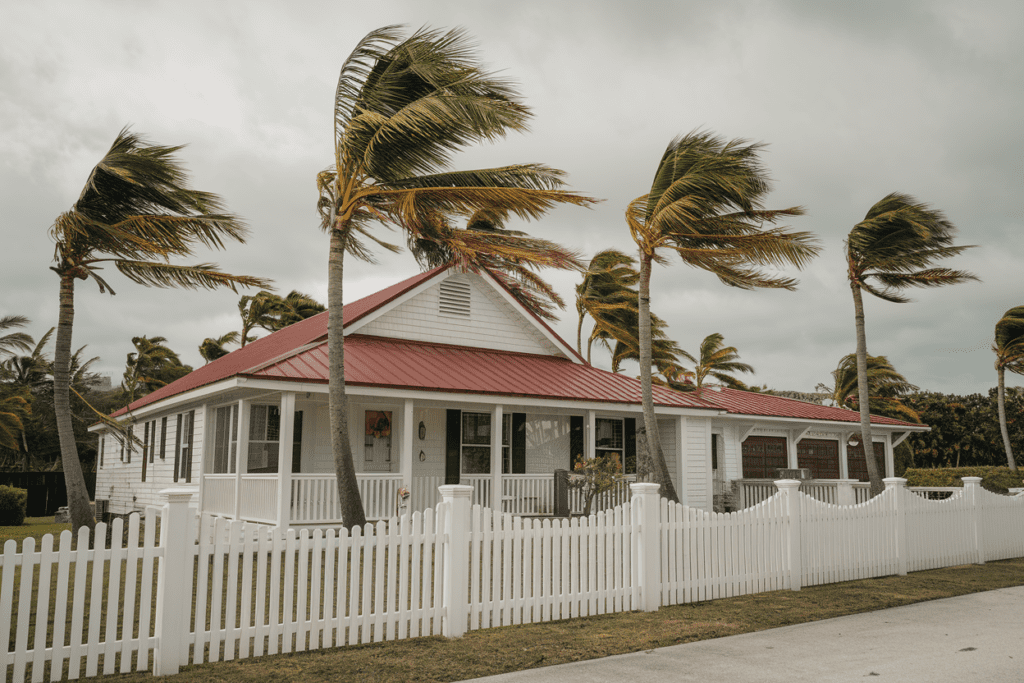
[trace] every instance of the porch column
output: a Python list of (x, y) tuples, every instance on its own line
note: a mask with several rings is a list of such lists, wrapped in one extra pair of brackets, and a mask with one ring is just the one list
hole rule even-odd
[(839, 436), (840, 472), (840, 479), (849, 479), (848, 454), (848, 441), (850, 436), (850, 432), (841, 432)]
[(887, 432), (884, 437), (885, 455), (885, 463), (886, 477), (895, 477), (894, 470), (894, 452), (892, 444), (892, 432)]
[[(402, 476), (402, 486), (407, 487), (411, 494), (413, 487), (413, 434), (416, 427), (414, 423), (414, 407), (412, 399), (405, 399), (403, 406), (403, 425), (400, 458), (400, 472)], [(419, 505), (419, 501), (410, 499), (410, 510), (421, 509), (413, 506)]]
[(276, 523), (278, 527), (286, 530), (290, 524), (291, 514), (291, 458), (294, 436), (295, 392), (282, 392), (280, 403), (280, 422), (278, 464), (277, 510)]
[(237, 432), (235, 436), (236, 445), (235, 464), (236, 476), (234, 494), (234, 519), (240, 519), (240, 507), (242, 474), (247, 473), (249, 428), (249, 407), (252, 402), (246, 398), (238, 401), (238, 411)]
[[(686, 418), (683, 416), (677, 416), (675, 422), (676, 464), (676, 477), (675, 486), (681, 503), (685, 505), (688, 504), (688, 493), (686, 483), (686, 446), (685, 442), (686, 428)], [(721, 458), (721, 454), (719, 454), (720, 461), (719, 465), (722, 465)], [(639, 419), (642, 421), (642, 415)]]
[[(199, 489), (197, 507), (198, 511), (202, 513), (205, 501), (205, 482), (207, 467), (207, 453), (211, 450), (207, 448), (207, 440), (212, 433), (209, 428), (211, 411), (208, 404), (204, 404), (196, 413), (202, 415), (203, 420), (203, 424), (201, 441), (202, 445), (199, 457)], [(193, 442), (190, 456), (195, 462), (195, 443)], [(180, 444), (176, 443), (175, 448), (180, 449)], [(182, 439), (187, 439), (186, 435), (183, 432)], [(181, 413), (176, 419), (181, 419)]]
[(497, 403), (494, 407), (491, 416), (491, 502), (490, 500), (492, 510), (497, 513), (501, 513), (503, 496), (502, 481), (503, 471), (502, 464), (502, 440), (503, 406)]
[(587, 423), (585, 438), (585, 457), (587, 460), (596, 458), (596, 412), (592, 410), (588, 410), (586, 415)]
[(798, 456), (797, 449), (798, 443), (794, 435), (793, 430), (787, 430), (787, 468), (792, 469), (798, 468)]

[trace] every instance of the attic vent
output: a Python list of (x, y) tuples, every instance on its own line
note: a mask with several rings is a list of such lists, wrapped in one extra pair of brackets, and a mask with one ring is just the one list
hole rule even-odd
[(440, 315), (468, 318), (470, 316), (471, 286), (468, 282), (453, 280), (445, 280), (440, 285), (439, 310)]

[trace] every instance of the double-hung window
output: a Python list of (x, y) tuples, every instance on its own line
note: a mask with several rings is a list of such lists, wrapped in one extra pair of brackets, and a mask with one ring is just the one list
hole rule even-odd
[(613, 455), (617, 457), (622, 469), (622, 474), (636, 474), (636, 461), (635, 448), (627, 447), (626, 438), (625, 420), (620, 418), (596, 418), (595, 423), (596, 436), (595, 441), (595, 455), (599, 457)]
[[(462, 412), (462, 435), (461, 458), (463, 474), (491, 474), (491, 414)], [(511, 414), (502, 414), (502, 463), (503, 473), (509, 473), (511, 469)]]
[(195, 410), (176, 415), (176, 436), (174, 454), (174, 481), (184, 480), (187, 484), (191, 482)]

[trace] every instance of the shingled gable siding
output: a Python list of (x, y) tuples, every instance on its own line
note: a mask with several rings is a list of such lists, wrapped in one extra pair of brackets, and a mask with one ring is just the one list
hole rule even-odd
[(448, 279), (467, 282), (471, 285), (470, 315), (466, 317), (443, 316), (439, 313), (440, 281), (419, 294), (357, 330), (359, 334), (449, 344), (544, 355), (554, 354), (558, 351), (538, 330), (501, 297), (492, 286), (474, 274), (453, 274)]
[[(109, 513), (121, 515), (143, 509), (148, 505), (162, 505), (165, 501), (157, 492), (175, 485), (173, 480), (174, 452), (176, 445), (176, 423), (180, 413), (195, 409), (194, 440), (194, 454), (192, 466), (192, 482), (190, 486), (197, 487), (203, 443), (203, 406), (191, 405), (186, 407), (176, 407), (141, 420), (135, 424), (135, 435), (142, 439), (145, 423), (152, 421), (155, 426), (155, 443), (156, 451), (152, 462), (147, 462), (146, 482), (141, 481), (143, 466), (141, 448), (137, 445), (129, 463), (119, 461), (120, 443), (108, 433), (104, 438), (105, 454), (103, 467), (97, 470), (96, 499), (109, 500)], [(162, 421), (166, 416), (167, 424), (164, 457), (160, 457)], [(154, 437), (151, 433), (150, 440), (152, 449)]]

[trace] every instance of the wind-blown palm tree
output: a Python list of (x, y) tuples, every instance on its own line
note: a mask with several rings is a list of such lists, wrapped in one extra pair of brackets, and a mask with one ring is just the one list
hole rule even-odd
[(734, 377), (729, 373), (754, 373), (754, 368), (748, 364), (739, 361), (739, 354), (736, 348), (724, 346), (724, 337), (719, 333), (712, 333), (703, 340), (700, 346), (699, 361), (686, 353), (686, 358), (695, 364), (694, 375), (694, 382), (697, 389), (702, 388), (705, 384), (705, 380), (709, 377), (717, 380), (725, 386), (735, 389), (746, 389), (747, 387), (742, 381)]
[[(35, 345), (30, 347), (27, 355), (12, 355), (0, 365), (0, 376), (18, 389), (23, 397), (30, 396), (49, 381), (49, 377), (52, 370), (52, 362), (46, 354), (44, 350), (56, 328), (50, 328)], [(23, 455), (22, 469), (28, 471), (30, 464), (30, 457), (25, 429), (21, 429), (21, 436)]]
[(594, 329), (587, 344), (587, 359), (589, 363), (592, 343), (598, 338), (612, 339), (609, 318), (613, 311), (638, 311), (635, 287), (639, 280), (639, 273), (635, 270), (636, 258), (614, 249), (607, 249), (596, 254), (591, 260), (580, 283), (576, 286), (577, 336), (577, 351), (582, 354), (582, 332), (585, 318), (589, 316), (594, 321)]
[(142, 336), (131, 338), (135, 351), (127, 354), (126, 367), (124, 374), (124, 386), (129, 395), (129, 403), (136, 401), (136, 392), (149, 393), (191, 372), (191, 367), (182, 364), (178, 355), (166, 345), (167, 339), (161, 336), (148, 337)]
[[(869, 408), (871, 414), (879, 414), (911, 422), (920, 423), (921, 419), (917, 411), (902, 402), (902, 397), (920, 390), (894, 368), (886, 356), (873, 356), (867, 355), (867, 382), (869, 390)], [(835, 370), (831, 373), (832, 385), (818, 384), (815, 389), (825, 394), (825, 400), (829, 401), (835, 406), (853, 410), (858, 408), (859, 396), (859, 386), (856, 353), (851, 353), (841, 358)]]
[[(508, 211), (495, 209), (481, 209), (471, 216), (465, 229), (451, 228), (441, 221), (421, 236), (408, 239), (409, 247), (424, 270), (452, 263), (463, 270), (486, 270), (503, 285), (518, 302), (542, 319), (557, 320), (555, 309), (564, 309), (565, 303), (552, 286), (537, 274), (536, 254), (546, 254), (545, 267), (574, 270), (583, 268), (576, 253), (552, 242), (531, 237), (524, 232), (506, 229)], [(485, 248), (486, 240), (493, 235), (504, 244), (511, 235), (519, 238), (519, 255), (509, 253), (495, 254)], [(482, 240), (479, 247), (468, 253), (452, 247), (467, 230), (476, 233), (474, 240)]]
[(1005, 370), (1024, 375), (1024, 305), (1009, 309), (997, 323), (995, 329), (995, 341), (992, 348), (997, 357), (995, 365), (998, 374), (997, 405), (1001, 432), (1009, 468), (1015, 472), (1017, 468), (1007, 428), (1005, 405)]
[[(451, 225), (484, 210), (502, 211), (534, 220), (559, 203), (586, 205), (594, 200), (561, 189), (563, 173), (535, 163), (471, 171), (450, 171), (452, 154), (475, 142), (497, 140), (510, 131), (524, 131), (530, 114), (512, 84), (481, 69), (463, 32), (421, 29), (405, 39), (400, 27), (390, 26), (368, 33), (343, 64), (336, 89), (334, 119), (334, 166), (318, 175), (322, 228), (329, 232), (328, 308), (335, 313), (328, 321), (330, 424), (342, 515), (347, 526), (361, 525), (365, 519), (358, 491), (348, 431), (344, 373), (344, 347), (342, 309), (344, 258), (346, 251), (358, 258), (372, 258), (365, 239), (389, 249), (396, 249), (369, 232), (373, 222), (395, 225), (410, 239), (431, 239), (444, 242), (461, 263), (474, 263), (480, 254), (513, 260), (526, 257), (529, 248), (525, 238), (511, 234), (449, 229)], [(559, 258), (544, 251), (529, 255), (535, 267), (557, 265)]]
[(325, 311), (326, 307), (309, 295), (292, 289), (285, 297), (278, 297), (278, 309), (272, 314), (269, 331), (276, 331)]
[[(905, 194), (891, 193), (871, 207), (863, 220), (852, 228), (846, 240), (848, 276), (854, 300), (857, 343), (858, 404), (860, 415), (862, 442), (867, 453), (870, 449), (871, 439), (869, 386), (867, 378), (867, 350), (862, 291), (887, 301), (901, 304), (910, 300), (900, 293), (911, 287), (936, 287), (978, 279), (968, 272), (930, 266), (936, 261), (957, 255), (969, 247), (952, 245), (956, 228), (941, 212)], [(872, 497), (883, 490), (882, 476), (873, 458), (866, 458)]]
[[(22, 396), (16, 394), (0, 399), (0, 447), (16, 451), (22, 449), (24, 425), (23, 419), (30, 409), (28, 401)], [(19, 443), (19, 437), (22, 437), (22, 443)]]
[(244, 295), (239, 299), (238, 308), (242, 324), (239, 334), (240, 344), (242, 348), (249, 342), (254, 341), (257, 337), (251, 337), (249, 333), (256, 328), (271, 329), (280, 307), (280, 297), (268, 291), (261, 291), (253, 295)]
[(239, 218), (223, 212), (221, 201), (216, 195), (187, 188), (187, 175), (175, 155), (182, 148), (151, 145), (124, 128), (117, 136), (110, 149), (90, 173), (82, 193), (71, 209), (57, 218), (50, 232), (56, 244), (53, 271), (60, 277), (60, 312), (56, 335), (54, 369), (54, 404), (72, 523), (75, 533), (82, 526), (95, 527), (74, 438), (69, 390), (75, 280), (94, 280), (102, 292), (115, 293), (99, 272), (103, 263), (110, 263), (131, 281), (145, 286), (207, 288), (269, 285), (265, 279), (222, 273), (215, 264), (177, 265), (168, 262), (172, 257), (190, 257), (198, 246), (222, 249), (226, 239), (244, 242), (246, 228)]
[(654, 481), (660, 484), (663, 497), (678, 502), (661, 447), (653, 406), (651, 348), (650, 287), (652, 263), (666, 263), (659, 250), (672, 249), (686, 264), (714, 273), (723, 283), (745, 289), (764, 287), (794, 289), (797, 281), (762, 271), (761, 266), (805, 265), (819, 251), (814, 238), (807, 232), (788, 232), (782, 228), (764, 228), (764, 224), (804, 213), (799, 206), (781, 210), (763, 210), (762, 201), (770, 189), (767, 173), (757, 158), (764, 145), (737, 140), (727, 142), (706, 132), (692, 132), (671, 142), (660, 159), (650, 191), (632, 201), (626, 211), (626, 220), (640, 253), (640, 276), (639, 287), (641, 370), (644, 420), (651, 451)]
[[(11, 354), (17, 351), (28, 351), (31, 347), (33, 343), (31, 336), (23, 332), (10, 332), (0, 336), (0, 356)], [(27, 317), (19, 315), (7, 315), (0, 318), (0, 332), (17, 327), (22, 327), (28, 324), (29, 320)]]
[(215, 360), (230, 353), (223, 347), (229, 344), (238, 343), (239, 335), (238, 331), (231, 331), (217, 338), (205, 338), (199, 347), (199, 353), (206, 363)]

